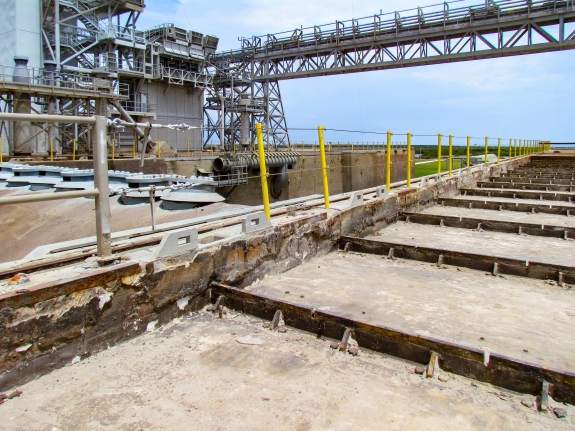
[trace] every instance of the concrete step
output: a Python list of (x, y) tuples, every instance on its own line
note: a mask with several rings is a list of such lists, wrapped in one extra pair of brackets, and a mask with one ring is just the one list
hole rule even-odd
[[(278, 308), (284, 311), (284, 317), (302, 329), (315, 323), (316, 332), (328, 331), (335, 326), (333, 320), (322, 322), (330, 316), (339, 316), (341, 322), (354, 327), (360, 345), (378, 339), (383, 352), (408, 359), (416, 346), (430, 339), (451, 344), (451, 349), (442, 350), (447, 361), (454, 363), (458, 351), (454, 346), (468, 346), (478, 352), (489, 351), (530, 364), (535, 374), (540, 366), (572, 372), (575, 361), (575, 343), (566, 342), (565, 335), (572, 332), (575, 303), (573, 292), (536, 280), (529, 280), (513, 277), (492, 277), (476, 271), (448, 266), (441, 266), (401, 259), (386, 259), (366, 253), (340, 252), (324, 256), (279, 275), (271, 276), (245, 289), (232, 292), (228, 290), (217, 291), (217, 295), (225, 295), (232, 307), (245, 307), (263, 312), (266, 306), (268, 320)], [(514, 382), (527, 380), (517, 374), (514, 378), (502, 379), (500, 385), (506, 387)], [(460, 369), (472, 373), (472, 354)], [(386, 329), (367, 331), (368, 325)], [(297, 307), (306, 308), (300, 313), (293, 313)], [(499, 368), (490, 366), (485, 370), (493, 370)], [(387, 337), (380, 341), (378, 334)], [(354, 326), (355, 320), (363, 323)]]
[(516, 182), (510, 182), (490, 181), (488, 182), (478, 182), (478, 187), (481, 188), (506, 189), (523, 190), (530, 190), (553, 191), (561, 191), (566, 192), (573, 193), (573, 188), (571, 185), (549, 184), (520, 183)]
[(543, 204), (540, 200), (526, 199), (521, 200), (517, 199), (501, 197), (493, 198), (487, 198), (480, 196), (462, 196), (455, 198), (439, 198), (439, 205), (451, 207), (492, 210), (501, 210), (519, 212), (534, 213), (555, 214), (563, 216), (568, 216), (575, 215), (575, 205), (565, 202), (559, 202), (552, 204)]
[[(429, 249), (445, 254), (450, 252), (464, 260), (469, 259), (476, 259), (494, 263), (498, 259), (520, 262), (523, 267), (522, 276), (530, 276), (524, 269), (529, 267), (526, 262), (535, 262), (543, 266), (548, 266), (555, 275), (551, 278), (556, 279), (557, 271), (562, 271), (557, 266), (569, 269), (575, 278), (575, 241), (554, 238), (538, 237), (506, 233), (481, 231), (455, 228), (424, 225), (402, 222), (400, 221), (365, 239), (383, 243), (390, 243), (404, 246), (408, 249), (418, 250)], [(431, 253), (432, 261), (438, 259)]]
[(518, 177), (491, 177), (489, 182), (510, 183), (538, 184), (542, 184), (553, 185), (551, 184), (560, 185), (567, 185), (572, 186), (575, 180), (571, 179), (552, 179), (540, 178)]
[(566, 217), (561, 215), (535, 214), (506, 211), (500, 211), (436, 206), (419, 213), (408, 212), (401, 214), (401, 220), (410, 223), (467, 229), (530, 235), (566, 239), (575, 238), (575, 218)]
[(564, 175), (551, 174), (539, 175), (531, 175), (524, 173), (523, 174), (519, 173), (512, 173), (508, 174), (501, 174), (499, 178), (505, 179), (506, 178), (520, 178), (531, 179), (554, 180), (566, 180), (568, 181), (575, 180), (575, 175), (568, 174)]
[(575, 200), (575, 194), (571, 193), (562, 192), (518, 190), (511, 189), (507, 190), (482, 188), (472, 188), (468, 189), (461, 189), (462, 196), (473, 196), (496, 197), (506, 197), (516, 199), (537, 199), (541, 201), (560, 201), (573, 203)]
[(539, 175), (537, 176), (551, 175), (564, 176), (566, 175), (571, 176), (575, 176), (575, 170), (571, 170), (551, 169), (546, 170), (524, 169), (519, 170), (514, 170), (509, 172), (516, 175), (525, 175), (532, 176)]

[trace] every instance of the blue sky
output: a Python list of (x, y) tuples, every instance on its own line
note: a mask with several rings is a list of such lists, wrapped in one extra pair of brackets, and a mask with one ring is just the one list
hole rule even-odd
[[(575, 61), (575, 51), (561, 52), (394, 70), (285, 81), (280, 83), (289, 128), (324, 126), (330, 128), (406, 133), (468, 136), (497, 138), (540, 139), (562, 142), (575, 141), (571, 117), (575, 92), (572, 83)], [(172, 22), (181, 27), (220, 37), (220, 49), (231, 49), (239, 47), (238, 37), (267, 34), (308, 26), (370, 15), (437, 3), (429, 0), (314, 0), (269, 1), (265, 0), (213, 0), (209, 2), (192, 0), (146, 0), (147, 7), (138, 24), (140, 30), (165, 22)], [(376, 140), (373, 136), (356, 135), (327, 132), (326, 139), (330, 141), (348, 141)], [(314, 132), (292, 132), (292, 141), (313, 141), (318, 138)], [(414, 138), (414, 144), (436, 143), (436, 138)], [(481, 3), (477, 0), (461, 2), (465, 4)], [(483, 146), (483, 139), (472, 142)], [(463, 144), (464, 140), (456, 140), (455, 144)]]

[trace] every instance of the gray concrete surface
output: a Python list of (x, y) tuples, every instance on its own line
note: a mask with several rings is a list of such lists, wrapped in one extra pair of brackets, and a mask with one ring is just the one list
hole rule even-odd
[[(561, 421), (552, 414), (541, 414), (521, 403), (533, 405), (534, 397), (519, 395), (453, 375), (442, 373), (449, 380), (427, 379), (415, 374), (413, 364), (363, 350), (355, 357), (329, 349), (330, 341), (290, 329), (284, 335), (263, 329), (261, 320), (229, 312), (221, 322), (205, 312), (180, 320), (54, 372), (19, 388), (23, 394), (0, 405), (0, 430), (208, 430), (212, 431), (247, 430), (257, 431), (280, 430), (432, 430), (573, 430), (575, 407), (565, 405), (569, 416)], [(247, 336), (261, 340), (261, 345), (243, 345), (236, 340)]]
[(253, 293), (303, 304), (307, 306), (375, 324), (499, 353), (510, 357), (566, 371), (575, 372), (575, 342), (570, 334), (575, 323), (575, 291), (541, 281), (516, 277), (497, 277), (477, 271), (449, 266), (439, 268), (432, 264), (399, 259), (391, 260), (377, 256), (338, 252), (317, 259), (280, 275), (268, 278), (248, 288)]
[(453, 199), (472, 200), (484, 202), (486, 201), (490, 202), (511, 203), (529, 204), (546, 205), (550, 205), (554, 207), (560, 206), (563, 207), (574, 208), (575, 210), (575, 205), (565, 201), (542, 201), (538, 199), (518, 199), (502, 197), (492, 197), (490, 198), (486, 196), (474, 196), (469, 195), (465, 196), (456, 197)]
[(493, 256), (569, 266), (573, 266), (575, 262), (575, 241), (555, 238), (540, 237), (494, 232), (477, 231), (473, 230), (425, 225), (421, 225), (413, 223), (397, 222), (373, 236), (366, 237), (369, 239), (387, 242), (393, 242), (411, 245)]
[(548, 226), (571, 227), (575, 227), (575, 217), (569, 217), (561, 215), (538, 213), (536, 214), (505, 210), (501, 211), (482, 209), (474, 209), (444, 206), (435, 206), (419, 212), (422, 214), (426, 214), (444, 216), (448, 216), (489, 220), (522, 223), (528, 223)]

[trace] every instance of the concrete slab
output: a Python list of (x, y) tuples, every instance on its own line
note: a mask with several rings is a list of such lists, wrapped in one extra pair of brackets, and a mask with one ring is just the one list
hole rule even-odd
[[(558, 420), (551, 414), (543, 415), (521, 403), (533, 404), (535, 398), (504, 391), (454, 375), (442, 374), (450, 380), (427, 379), (413, 373), (414, 364), (362, 350), (357, 358), (328, 348), (331, 340), (317, 339), (315, 335), (290, 330), (285, 335), (263, 329), (261, 320), (229, 313), (222, 322), (204, 312), (181, 318), (164, 327), (63, 368), (19, 388), (23, 393), (0, 406), (2, 417), (0, 429), (86, 430), (97, 429), (133, 430), (310, 430), (367, 430), (384, 428), (392, 431), (412, 429), (441, 430), (572, 430), (574, 425), (575, 407), (563, 406), (568, 411), (568, 419)], [(259, 338), (261, 345), (247, 345), (236, 342), (241, 337)]]
[(541, 213), (536, 214), (511, 211), (500, 211), (481, 209), (472, 209), (466, 208), (434, 206), (419, 212), (422, 214), (426, 214), (442, 216), (448, 216), (470, 218), (475, 218), (479, 220), (491, 220), (508, 222), (541, 224), (546, 226), (575, 227), (575, 217), (569, 217), (562, 215), (547, 214)]
[(486, 196), (474, 196), (469, 195), (465, 196), (454, 197), (453, 199), (472, 200), (484, 202), (486, 201), (490, 202), (511, 203), (520, 203), (541, 205), (542, 204), (551, 205), (554, 207), (562, 206), (561, 207), (575, 208), (575, 204), (570, 203), (565, 201), (542, 201), (538, 199), (518, 199), (502, 197), (492, 197), (490, 198)]
[(467, 253), (471, 253), (514, 259), (568, 266), (573, 266), (575, 261), (575, 241), (555, 238), (540, 237), (494, 232), (477, 231), (401, 222), (397, 222), (373, 236), (365, 237), (371, 240), (393, 242), (416, 246), (437, 248)]
[(528, 362), (566, 371), (575, 371), (575, 342), (568, 336), (575, 321), (575, 292), (539, 281), (514, 277), (494, 277), (479, 271), (452, 267), (439, 268), (435, 265), (399, 259), (393, 261), (376, 256), (351, 253), (333, 253), (280, 275), (269, 278), (248, 288), (251, 293), (293, 302), (346, 317), (467, 346), (492, 352)]

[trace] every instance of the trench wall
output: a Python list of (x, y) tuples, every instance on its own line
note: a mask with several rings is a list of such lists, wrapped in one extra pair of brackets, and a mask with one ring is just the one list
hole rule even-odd
[[(343, 235), (367, 235), (396, 221), (402, 210), (416, 211), (434, 204), (437, 198), (458, 195), (458, 187), (472, 185), (489, 177), (490, 171), (500, 169), (496, 167), (418, 188), (404, 189), (384, 199), (375, 199), (352, 209), (322, 211), (311, 215), (301, 212), (285, 223), (257, 233), (237, 237), (164, 260), (131, 260), (126, 256), (107, 267), (88, 270), (80, 276), (47, 283), (0, 296), (0, 392), (64, 365), (131, 338), (153, 327), (167, 322), (183, 314), (199, 309), (207, 303), (210, 294), (209, 283), (214, 280), (239, 287), (245, 287), (266, 276), (285, 272), (314, 258), (333, 251), (339, 237)], [(514, 166), (522, 161), (508, 162)]]

